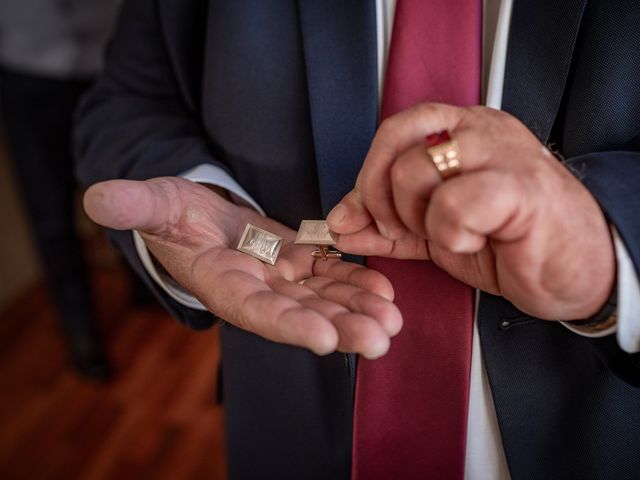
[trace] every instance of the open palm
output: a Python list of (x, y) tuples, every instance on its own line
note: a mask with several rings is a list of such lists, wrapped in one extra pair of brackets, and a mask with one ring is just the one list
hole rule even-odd
[[(163, 177), (142, 182), (118, 180), (99, 183), (90, 188), (85, 195), (85, 209), (93, 220), (106, 227), (123, 230), (134, 229), (140, 232), (149, 250), (179, 284), (196, 297), (210, 311), (234, 325), (274, 341), (305, 347), (319, 354), (326, 354), (334, 351), (355, 352), (371, 358), (383, 355), (388, 350), (389, 338), (400, 331), (402, 320), (399, 311), (393, 304), (393, 290), (388, 280), (379, 273), (357, 265), (337, 260), (323, 261), (312, 256), (313, 247), (294, 244), (295, 231), (250, 209), (233, 204), (208, 187), (175, 177)], [(275, 266), (268, 265), (235, 249), (247, 222), (256, 225), (284, 238), (284, 243)]]

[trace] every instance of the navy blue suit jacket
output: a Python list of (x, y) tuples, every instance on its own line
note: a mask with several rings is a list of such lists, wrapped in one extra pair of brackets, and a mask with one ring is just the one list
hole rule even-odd
[[(175, 0), (131, 0), (126, 3), (117, 34), (109, 50), (106, 72), (80, 108), (77, 134), (79, 178), (86, 184), (113, 178), (141, 179), (177, 174), (202, 163), (213, 163), (229, 171), (271, 216), (295, 228), (302, 218), (320, 218), (351, 186), (374, 133), (377, 120), (375, 13), (373, 0)], [(515, 0), (507, 59), (503, 108), (521, 119), (544, 142), (554, 141), (622, 235), (636, 268), (640, 267), (640, 39), (640, 5), (637, 1), (575, 0)], [(513, 478), (640, 478), (640, 358), (620, 351), (613, 337), (593, 341), (575, 334), (558, 324), (528, 317), (502, 298), (482, 294), (479, 312), (480, 340), (509, 468)], [(272, 343), (223, 323), (223, 371), (230, 478), (348, 478), (350, 470), (353, 368), (343, 354), (319, 358), (301, 349)], [(149, 282), (175, 317), (196, 329), (210, 326), (214, 317), (179, 306)], [(148, 279), (134, 250), (130, 232), (111, 234), (141, 276)]]

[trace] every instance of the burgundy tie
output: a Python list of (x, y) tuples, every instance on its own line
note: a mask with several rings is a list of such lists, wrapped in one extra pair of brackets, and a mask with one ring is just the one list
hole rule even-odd
[[(357, 480), (429, 478), (463, 479), (464, 473), (473, 313), (473, 290), (450, 276), (429, 261), (403, 261), (373, 257), (368, 260), (368, 266), (385, 274), (395, 286), (397, 304), (403, 314), (405, 324), (400, 334), (392, 340), (390, 352), (382, 358), (374, 361), (359, 358), (356, 388), (353, 455), (353, 478)], [(474, 105), (480, 102), (481, 66), (482, 0), (398, 0), (396, 9), (381, 110), (381, 119), (423, 101), (436, 101), (459, 105)]]

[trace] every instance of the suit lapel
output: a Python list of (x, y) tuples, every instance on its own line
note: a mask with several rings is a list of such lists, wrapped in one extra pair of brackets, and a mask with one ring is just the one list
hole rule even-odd
[(317, 0), (299, 0), (300, 16), (309, 93), (312, 126), (323, 213), (325, 214), (352, 188), (375, 131), (377, 122), (377, 74), (375, 6), (373, 1)]
[(505, 73), (502, 109), (515, 115), (530, 127), (542, 142), (547, 142), (560, 106), (565, 87), (580, 24), (587, 0), (539, 1), (541, 0), (514, 0)]

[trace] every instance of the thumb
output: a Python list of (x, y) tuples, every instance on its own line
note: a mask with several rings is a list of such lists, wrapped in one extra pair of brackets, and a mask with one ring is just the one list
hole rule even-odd
[(84, 208), (89, 217), (99, 225), (118, 230), (125, 230), (134, 229), (149, 233), (158, 233), (163, 230), (174, 212), (179, 211), (179, 206), (174, 203), (179, 200), (179, 196), (170, 194), (176, 188), (170, 181), (162, 180), (136, 181), (126, 180), (112, 180), (98, 183), (90, 187), (84, 195)]
[(372, 222), (372, 218), (365, 206), (361, 198), (360, 191), (355, 187), (334, 207), (327, 217), (327, 223), (331, 231), (340, 234), (350, 234), (358, 232), (362, 230)]

